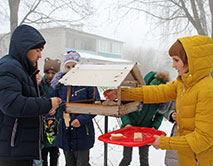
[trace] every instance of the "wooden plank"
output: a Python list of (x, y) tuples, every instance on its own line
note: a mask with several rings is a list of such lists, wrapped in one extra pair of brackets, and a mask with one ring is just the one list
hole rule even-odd
[(113, 116), (118, 117), (119, 113), (119, 106), (108, 106), (93, 104), (74, 103), (66, 103), (66, 109), (67, 113), (71, 113), (84, 114), (101, 115), (108, 116)]
[[(70, 117), (69, 113), (63, 112), (63, 117), (65, 122), (65, 126), (68, 127), (69, 127)], [(67, 86), (67, 95), (66, 102), (68, 103), (70, 101), (71, 93), (71, 86), (69, 86), (71, 85)], [(66, 108), (65, 109), (66, 111)]]
[(137, 68), (137, 63), (136, 63), (130, 73), (133, 75), (134, 79), (139, 81), (142, 85), (137, 85), (140, 86), (145, 85), (145, 82), (141, 73), (138, 67)]
[(95, 102), (96, 98), (96, 94), (97, 96), (96, 92), (97, 88), (95, 86), (93, 89), (93, 99)]
[(136, 81), (126, 80), (128, 81), (123, 81), (122, 86), (129, 86), (134, 87), (138, 87), (138, 85), (143, 85), (141, 83), (135, 80)]
[(140, 104), (140, 102), (133, 102), (123, 105), (121, 105), (119, 113), (119, 116), (122, 116), (131, 112), (133, 112), (139, 110)]
[(120, 107), (121, 103), (121, 87), (119, 86), (117, 90), (117, 94), (118, 92), (117, 96), (119, 97), (117, 97), (118, 99), (117, 103)]
[(66, 102), (69, 102), (70, 101), (71, 91), (71, 86), (69, 86), (71, 85), (67, 86), (67, 95)]
[(93, 104), (75, 103), (66, 103), (66, 109), (67, 113), (85, 114), (100, 115), (108, 116), (119, 117), (131, 112), (137, 111), (139, 109), (140, 103), (141, 102), (132, 102), (127, 104), (119, 106), (109, 106)]
[(69, 121), (70, 123), (70, 114), (65, 112), (64, 111), (63, 116), (65, 123), (66, 128), (70, 126)]

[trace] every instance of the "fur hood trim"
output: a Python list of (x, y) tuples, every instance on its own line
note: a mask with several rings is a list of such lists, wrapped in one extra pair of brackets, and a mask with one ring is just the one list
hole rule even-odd
[(170, 80), (169, 76), (169, 72), (157, 72), (156, 76), (155, 74), (155, 78), (156, 78), (161, 81), (166, 83), (169, 82), (169, 78)]

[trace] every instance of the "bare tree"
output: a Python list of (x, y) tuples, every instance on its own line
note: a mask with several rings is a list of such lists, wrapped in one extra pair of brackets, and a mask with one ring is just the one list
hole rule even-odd
[(118, 0), (118, 4), (120, 11), (122, 11), (124, 15), (132, 11), (136, 11), (144, 13), (151, 17), (155, 19), (156, 23), (161, 23), (166, 27), (166, 31), (163, 32), (167, 34), (175, 34), (187, 31), (191, 31), (195, 29), (199, 35), (207, 35), (213, 37), (213, 22), (212, 18), (213, 14), (213, 0)]
[[(41, 26), (41, 27), (54, 25), (58, 24), (61, 25), (78, 26), (82, 26), (84, 21), (90, 16), (94, 13), (94, 9), (90, 0), (82, 0), (80, 1), (70, 0), (18, 0), (8, 0), (8, 2), (6, 1), (2, 2), (0, 9), (0, 13), (4, 15), (0, 15), (1, 19), (2, 17), (7, 18), (10, 20), (10, 24), (11, 32), (13, 32), (13, 31), (17, 25), (25, 23), (28, 24), (32, 24)], [(8, 10), (9, 12), (11, 14), (8, 14)]]
[(18, 24), (18, 12), (20, 1), (21, 0), (8, 0), (10, 9), (10, 22), (11, 32), (13, 32), (13, 31), (16, 27)]

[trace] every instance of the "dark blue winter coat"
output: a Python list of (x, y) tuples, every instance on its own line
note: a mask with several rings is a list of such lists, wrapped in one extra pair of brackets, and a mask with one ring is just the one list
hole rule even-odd
[(29, 60), (27, 59), (26, 54), (29, 50), (39, 44), (45, 43), (45, 40), (37, 30), (30, 26), (25, 25), (21, 25), (15, 29), (10, 42), (9, 54), (0, 59), (0, 159), (10, 160), (27, 159), (39, 159), (40, 142), (41, 134), (40, 129), (40, 124), (41, 120), (40, 115), (48, 113), (51, 108), (51, 102), (49, 99), (42, 97), (38, 97), (39, 93), (35, 75), (37, 72), (37, 70)]
[[(94, 115), (82, 114), (70, 114), (70, 120), (71, 118), (70, 124), (74, 119), (78, 119), (80, 123), (80, 127), (77, 128), (72, 126), (68, 128), (65, 127), (65, 123), (62, 115), (65, 110), (65, 107), (60, 107), (61, 117), (59, 121), (59, 133), (57, 137), (58, 145), (61, 148), (67, 151), (72, 151), (87, 150), (93, 147), (95, 139), (95, 135), (94, 128), (92, 120), (95, 116)], [(94, 88), (93, 87), (83, 86), (71, 86), (71, 91), (70, 100), (71, 102), (90, 99), (93, 99), (94, 92)], [(61, 85), (56, 87), (56, 88), (51, 95), (51, 96), (55, 96), (60, 97), (63, 101), (64, 102), (66, 101), (67, 93), (67, 86)], [(59, 75), (63, 76), (63, 74), (59, 73), (57, 73), (52, 81), (53, 82), (57, 82), (60, 77)], [(97, 90), (96, 95), (96, 99), (98, 100), (101, 98)]]

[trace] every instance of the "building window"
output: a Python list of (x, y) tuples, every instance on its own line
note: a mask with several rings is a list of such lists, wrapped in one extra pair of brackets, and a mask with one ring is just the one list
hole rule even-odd
[(108, 41), (100, 40), (99, 43), (99, 50), (102, 52), (106, 52), (110, 53), (111, 51), (111, 43)]
[(94, 51), (95, 53), (96, 49), (96, 45), (95, 40), (83, 39), (72, 38), (68, 39), (66, 44), (67, 44), (66, 46), (67, 48), (71, 48), (81, 50)]
[(117, 43), (114, 43), (113, 41), (112, 46), (112, 53), (119, 54), (121, 54), (121, 44)]
[(112, 42), (104, 40), (100, 40), (99, 43), (99, 51), (102, 52), (115, 54), (119, 54), (120, 56), (121, 52), (121, 45), (120, 43)]

